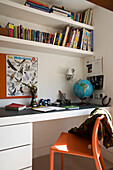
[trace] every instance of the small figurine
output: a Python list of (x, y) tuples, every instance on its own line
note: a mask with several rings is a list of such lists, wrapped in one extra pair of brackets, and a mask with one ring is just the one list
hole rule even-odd
[(29, 89), (30, 87), (30, 91), (32, 96), (31, 104), (29, 104), (33, 107), (36, 107), (37, 105), (36, 99), (37, 87), (34, 85), (38, 82), (34, 82), (36, 83), (31, 85), (31, 86), (25, 83), (21, 83), (24, 85), (28, 87)]

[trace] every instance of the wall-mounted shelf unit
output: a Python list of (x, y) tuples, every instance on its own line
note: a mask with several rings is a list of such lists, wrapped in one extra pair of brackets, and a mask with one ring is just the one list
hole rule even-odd
[(83, 57), (93, 55), (95, 54), (93, 52), (85, 51), (78, 49), (65, 47), (49, 44), (43, 43), (32, 41), (20, 39), (3, 36), (0, 36), (0, 46), (3, 47), (17, 49), (32, 51), (36, 51), (46, 53), (60, 54), (61, 55), (70, 56)]
[[(70, 18), (62, 16), (56, 15), (58, 14), (44, 12), (39, 10), (28, 7), (21, 4), (16, 3), (8, 0), (3, 0), (5, 1), (0, 0), (0, 15), (17, 19), (24, 21), (28, 21), (28, 22), (37, 24), (49, 27), (58, 29), (62, 29), (67, 25), (72, 26), (75, 28), (85, 28), (90, 30), (94, 30), (94, 27), (86, 24), (75, 21)], [(34, 51), (50, 53), (58, 54), (63, 55), (80, 57), (84, 57), (89, 55), (94, 55), (94, 52), (85, 51), (78, 49), (73, 48), (65, 47), (54, 45), (37, 42), (26, 40), (14, 38), (2, 36), (0, 36), (0, 46), (8, 48), (18, 49)]]

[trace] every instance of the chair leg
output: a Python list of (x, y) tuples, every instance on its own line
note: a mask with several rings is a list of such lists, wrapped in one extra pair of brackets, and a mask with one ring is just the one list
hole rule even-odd
[(102, 170), (102, 169), (99, 158), (96, 154), (96, 157), (94, 157), (96, 168), (98, 170)]
[(51, 148), (50, 151), (50, 170), (54, 170), (54, 152)]
[(102, 167), (103, 170), (107, 170), (106, 169), (103, 158), (102, 154), (100, 154), (100, 160)]
[(64, 170), (64, 153), (61, 153), (61, 170)]

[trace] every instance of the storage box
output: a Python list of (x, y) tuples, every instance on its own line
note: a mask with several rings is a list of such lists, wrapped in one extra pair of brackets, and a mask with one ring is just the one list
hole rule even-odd
[(4, 28), (0, 27), (0, 35), (9, 36), (9, 32), (7, 28)]

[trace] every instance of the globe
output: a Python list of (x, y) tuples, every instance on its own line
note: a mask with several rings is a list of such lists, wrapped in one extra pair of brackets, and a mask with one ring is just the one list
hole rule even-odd
[(80, 79), (82, 80), (78, 80), (74, 85), (73, 90), (75, 94), (78, 98), (82, 100), (86, 99), (92, 95), (93, 91), (93, 87), (91, 83), (87, 80), (85, 79)]

